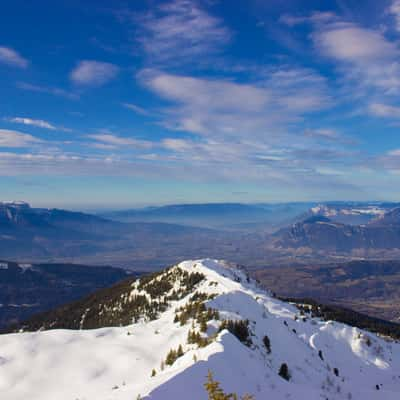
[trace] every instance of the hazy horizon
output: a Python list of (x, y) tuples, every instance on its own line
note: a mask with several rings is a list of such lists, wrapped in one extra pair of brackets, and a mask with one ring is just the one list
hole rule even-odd
[(172, 206), (208, 205), (227, 205), (231, 204), (260, 206), (269, 205), (302, 204), (306, 205), (313, 204), (339, 204), (356, 203), (372, 205), (374, 204), (389, 203), (400, 203), (396, 201), (378, 200), (374, 199), (366, 200), (340, 199), (322, 200), (287, 201), (256, 201), (252, 202), (228, 201), (189, 202), (147, 203), (142, 203), (112, 204), (100, 206), (98, 205), (91, 205), (61, 204), (44, 202), (46, 203), (31, 202), (24, 199), (0, 199), (0, 203), (4, 203), (23, 202), (34, 208), (57, 208), (74, 211), (86, 212), (91, 213), (113, 211), (133, 210), (137, 209), (138, 210), (149, 208), (154, 208)]

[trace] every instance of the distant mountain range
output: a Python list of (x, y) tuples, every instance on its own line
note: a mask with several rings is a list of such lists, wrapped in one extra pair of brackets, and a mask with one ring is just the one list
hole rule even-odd
[(181, 204), (152, 207), (106, 212), (99, 215), (105, 218), (111, 219), (123, 222), (161, 222), (221, 229), (246, 230), (270, 230), (277, 226), (281, 226), (288, 223), (291, 219), (304, 212), (311, 207), (314, 203), (297, 203), (263, 204), (221, 203), (208, 203), (204, 204)]
[(178, 241), (199, 235), (211, 235), (210, 230), (157, 222), (152, 223), (144, 222), (123, 223), (84, 213), (55, 209), (33, 208), (26, 203), (20, 202), (0, 203), (0, 257), (9, 259), (45, 261), (43, 260), (80, 260), (85, 257), (93, 257), (90, 263), (109, 263), (104, 259), (107, 255), (127, 252), (132, 249), (142, 249), (145, 253), (150, 247), (156, 248), (160, 243), (168, 244), (170, 240)]
[(5, 261), (0, 261), (0, 329), (8, 325), (17, 323), (39, 312), (46, 311), (60, 305), (82, 297), (98, 289), (109, 286), (127, 277), (127, 271), (118, 268), (106, 267), (99, 267), (71, 264), (42, 264), (20, 263)]
[[(32, 208), (26, 203), (0, 203), (0, 256), (4, 258), (19, 258), (38, 256), (53, 256), (63, 254), (74, 250), (83, 252), (98, 249), (97, 243), (105, 236), (110, 235), (116, 232), (116, 224), (99, 217), (77, 212), (54, 209)], [(80, 248), (71, 249), (75, 246)]]
[[(400, 249), (400, 207), (393, 209), (375, 206), (368, 206), (356, 209), (342, 208), (331, 208), (324, 206), (317, 206), (304, 215), (302, 220), (278, 231), (274, 235), (276, 247), (286, 248), (306, 248), (316, 251), (347, 253), (362, 251), (359, 255), (376, 250), (389, 250)], [(354, 218), (361, 219), (366, 223), (354, 225)]]
[(381, 217), (386, 213), (395, 208), (400, 207), (400, 203), (378, 202), (326, 202), (328, 203), (318, 204), (310, 208), (308, 211), (298, 218), (303, 219), (317, 215), (318, 216), (324, 216), (328, 218), (332, 221), (349, 225), (360, 225), (365, 224), (374, 219)]
[(34, 208), (25, 203), (0, 203), (0, 258), (32, 262), (63, 262), (99, 265), (103, 264), (120, 266), (136, 270), (154, 270), (166, 264), (173, 264), (182, 259), (210, 256), (234, 260), (239, 263), (246, 262), (254, 266), (284, 263), (294, 255), (299, 260), (321, 260), (339, 256), (346, 260), (352, 257), (393, 258), (400, 257), (400, 209), (397, 203), (382, 203), (374, 202), (364, 203), (350, 202), (259, 204), (255, 205), (233, 203), (208, 204), (187, 204), (112, 212), (96, 215), (56, 209)]

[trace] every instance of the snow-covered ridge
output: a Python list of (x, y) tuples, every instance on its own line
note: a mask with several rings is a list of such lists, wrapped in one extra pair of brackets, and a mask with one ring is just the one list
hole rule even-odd
[(12, 200), (14, 201), (0, 201), (0, 205), (4, 206), (21, 207), (30, 207), (29, 203), (22, 201), (18, 201)]
[[(340, 323), (313, 318), (293, 305), (280, 301), (261, 289), (244, 271), (224, 262), (208, 259), (183, 262), (148, 281), (132, 283), (128, 293), (122, 293), (115, 312), (131, 299), (141, 295), (162, 306), (152, 320), (144, 317), (126, 326), (87, 330), (54, 330), (30, 333), (19, 333), (0, 336), (0, 393), (6, 400), (101, 399), (128, 399), (145, 398), (161, 400), (188, 398), (196, 400), (207, 399), (203, 386), (208, 370), (212, 371), (215, 378), (227, 392), (250, 393), (258, 400), (269, 399), (398, 399), (400, 392), (400, 344)], [(249, 336), (241, 341), (224, 327), (230, 321), (239, 321), (247, 327)], [(283, 364), (287, 364), (290, 377), (289, 382), (277, 374)], [(175, 350), (175, 354), (167, 361), (170, 350)], [(172, 287), (167, 284), (172, 278), (176, 280)], [(151, 291), (145, 282), (152, 282)]]
[(383, 216), (388, 210), (378, 206), (371, 205), (367, 205), (364, 207), (331, 207), (324, 204), (320, 204), (310, 209), (311, 213), (315, 215), (322, 215), (326, 217), (333, 217), (339, 214), (346, 215), (369, 215), (379, 217)]

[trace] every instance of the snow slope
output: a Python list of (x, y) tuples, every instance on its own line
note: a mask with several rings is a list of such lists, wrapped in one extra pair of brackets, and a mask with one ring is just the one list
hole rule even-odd
[[(184, 298), (175, 301), (153, 321), (142, 320), (128, 326), (86, 330), (55, 330), (0, 335), (0, 398), (8, 400), (129, 400), (134, 400), (139, 396), (153, 400), (184, 399), (202, 400), (207, 398), (203, 385), (208, 371), (212, 371), (215, 378), (227, 392), (250, 393), (257, 399), (292, 400), (307, 399), (352, 399), (356, 400), (385, 399), (400, 399), (400, 344), (340, 323), (302, 317), (295, 306), (275, 299), (246, 277), (245, 272), (220, 261), (206, 260), (186, 261), (173, 268), (205, 274), (205, 278)], [(190, 319), (184, 326), (174, 321), (176, 308), (186, 305), (194, 292), (214, 294), (215, 298), (206, 301), (206, 306), (219, 311), (220, 320), (209, 320), (207, 330), (211, 343), (204, 347), (187, 343), (188, 331), (199, 326)], [(222, 319), (248, 320), (252, 344), (248, 347), (226, 330), (216, 333)], [(170, 366), (160, 366), (171, 348), (177, 349), (181, 344), (185, 353)], [(288, 382), (277, 374), (282, 363), (287, 363), (291, 378)], [(271, 353), (268, 353), (262, 341), (267, 334), (271, 343)], [(138, 290), (133, 286), (132, 295)], [(157, 374), (151, 377), (153, 368)]]

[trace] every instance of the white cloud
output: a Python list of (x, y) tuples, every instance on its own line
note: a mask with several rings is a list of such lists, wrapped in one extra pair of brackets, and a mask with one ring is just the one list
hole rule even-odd
[(165, 109), (164, 118), (164, 125), (170, 129), (181, 130), (200, 135), (217, 136), (245, 137), (249, 135), (266, 139), (267, 131), (269, 139), (286, 124), (297, 120), (302, 114), (317, 111), (329, 105), (331, 101), (326, 89), (324, 80), (316, 75), (303, 71), (289, 71), (286, 67), (268, 72), (266, 77), (256, 83), (248, 84), (229, 81), (177, 75), (151, 70), (144, 71), (137, 76), (144, 84), (161, 97), (174, 105)]
[(188, 151), (188, 150), (193, 148), (193, 146), (188, 140), (175, 138), (168, 138), (163, 140), (163, 144), (167, 149), (172, 150), (178, 152), (183, 152)]
[(62, 97), (73, 100), (79, 99), (79, 95), (75, 93), (70, 92), (60, 88), (35, 85), (29, 83), (23, 82), (17, 82), (16, 86), (20, 89), (34, 92), (43, 93), (47, 93), (56, 96)]
[(372, 115), (385, 118), (400, 118), (400, 107), (396, 106), (389, 105), (381, 103), (373, 103), (369, 105), (369, 111)]
[(8, 118), (7, 121), (20, 124), (33, 126), (46, 129), (53, 130), (57, 129), (55, 126), (48, 122), (43, 120), (27, 118), (25, 117), (15, 117), (13, 118)]
[(341, 22), (327, 25), (322, 29), (318, 30), (313, 36), (314, 43), (319, 51), (326, 56), (331, 57), (344, 62), (361, 63), (383, 59), (387, 60), (392, 59), (399, 55), (396, 45), (386, 39), (380, 32), (369, 29), (363, 28), (352, 23), (345, 23)]
[(388, 13), (392, 15), (393, 15), (394, 18), (396, 23), (396, 28), (399, 32), (400, 30), (400, 0), (393, 0), (391, 4), (388, 9)]
[(342, 21), (314, 25), (314, 30), (311, 36), (316, 50), (322, 55), (337, 63), (337, 71), (341, 73), (344, 78), (343, 82), (348, 85), (348, 92), (353, 92), (354, 96), (362, 97), (373, 94), (367, 91), (376, 91), (375, 95), (396, 95), (400, 93), (400, 65), (398, 61), (400, 54), (397, 44), (393, 40), (389, 40), (381, 31), (365, 28), (357, 24)]
[(387, 154), (390, 156), (399, 157), (400, 155), (400, 149), (396, 149), (389, 151)]
[[(167, 138), (162, 141), (162, 146), (173, 153), (173, 159), (182, 161), (186, 163), (201, 164), (206, 163), (211, 164), (232, 163), (237, 165), (246, 163), (249, 171), (255, 168), (251, 165), (256, 158), (261, 159), (261, 153), (263, 157), (279, 157), (280, 161), (282, 157), (278, 156), (276, 151), (270, 149), (268, 145), (257, 143), (253, 143), (240, 140), (233, 142), (212, 139), (208, 138), (201, 140), (174, 138)], [(166, 157), (171, 159), (171, 154)], [(235, 169), (232, 165), (234, 171)]]
[(45, 153), (41, 152), (37, 153), (29, 152), (25, 153), (7, 152), (0, 152), (0, 176), (25, 176), (29, 175), (64, 176), (67, 170), (68, 176), (132, 176), (152, 178), (160, 178), (160, 176), (178, 176), (182, 173), (180, 166), (163, 165), (162, 169), (158, 164), (149, 163), (146, 161), (140, 162), (136, 160), (126, 160), (114, 155), (110, 155), (99, 157), (86, 154), (85, 155), (62, 153)]
[(89, 144), (90, 147), (102, 150), (115, 150), (119, 147), (118, 146), (104, 143), (100, 142), (94, 142)]
[(96, 134), (88, 135), (89, 138), (93, 139), (98, 142), (100, 142), (100, 146), (97, 142), (96, 147), (105, 149), (108, 148), (129, 147), (133, 147), (141, 149), (147, 149), (153, 147), (153, 142), (145, 140), (141, 140), (132, 138), (117, 136), (112, 134), (106, 133), (100, 133)]
[(138, 39), (147, 55), (153, 59), (159, 61), (170, 61), (174, 62), (184, 60), (192, 62), (196, 56), (207, 56), (218, 51), (221, 47), (229, 42), (231, 35), (230, 31), (225, 27), (220, 19), (211, 15), (201, 7), (197, 1), (187, 0), (175, 0), (170, 2), (162, 4), (149, 13), (138, 18), (134, 18), (134, 22), (139, 23), (141, 30)]
[(149, 111), (141, 107), (136, 105), (137, 104), (127, 103), (123, 103), (122, 106), (133, 111), (138, 114), (147, 116), (151, 114)]
[(307, 136), (321, 138), (330, 140), (334, 140), (338, 138), (340, 135), (336, 130), (332, 129), (320, 128), (322, 129), (308, 129), (305, 131), (305, 135)]
[(2, 129), (0, 129), (0, 147), (7, 147), (14, 148), (25, 147), (29, 147), (35, 144), (38, 144), (42, 142), (41, 140), (29, 134), (23, 133), (17, 131)]
[[(56, 150), (45, 152), (41, 147), (36, 154), (32, 152), (22, 153), (0, 152), (0, 175), (12, 176), (23, 175), (64, 175), (66, 170), (70, 176), (86, 175), (101, 176), (134, 176), (161, 179), (171, 178), (189, 180), (193, 182), (240, 182), (244, 179), (248, 182), (258, 182), (271, 188), (274, 184), (278, 189), (283, 184), (292, 188), (304, 186), (320, 188), (328, 185), (320, 170), (334, 169), (338, 166), (349, 168), (349, 161), (354, 159), (347, 153), (336, 153), (332, 150), (296, 150), (273, 148), (264, 143), (260, 143), (250, 140), (215, 140), (209, 137), (202, 140), (170, 138), (155, 144), (154, 149), (160, 148), (162, 152), (114, 152), (110, 155), (104, 156), (91, 155), (86, 151), (80, 154), (73, 154)], [(95, 144), (107, 146), (106, 143), (96, 141)], [(106, 138), (111, 143), (122, 141)], [(132, 148), (132, 142), (122, 147)], [(335, 182), (335, 190), (342, 182)], [(108, 146), (100, 148), (109, 150)], [(329, 180), (329, 185), (334, 184)]]
[(93, 61), (87, 60), (83, 60), (78, 63), (71, 73), (70, 76), (71, 79), (75, 84), (85, 86), (101, 86), (115, 78), (119, 71), (119, 67), (113, 64), (105, 62)]
[(228, 81), (197, 78), (156, 72), (153, 74), (149, 74), (148, 85), (161, 96), (167, 99), (176, 101), (183, 104), (188, 103), (200, 107), (209, 107), (219, 111), (229, 110), (244, 111), (258, 111), (264, 107), (269, 102), (270, 98), (268, 92), (261, 88), (250, 85), (233, 83)]
[(385, 170), (389, 171), (390, 173), (399, 174), (400, 172), (400, 151), (399, 147), (394, 149), (390, 150), (385, 153), (382, 155), (376, 157), (372, 160), (374, 164), (375, 167), (382, 168)]
[(42, 174), (51, 175), (64, 175), (66, 170), (69, 174), (74, 174), (96, 173), (99, 169), (104, 173), (107, 171), (109, 163), (108, 159), (99, 159), (88, 157), (82, 157), (78, 155), (68, 154), (26, 153), (0, 152), (0, 176), (34, 175)]
[(322, 23), (329, 22), (337, 20), (336, 14), (329, 12), (315, 12), (308, 16), (296, 16), (288, 14), (285, 14), (280, 17), (279, 21), (284, 24), (288, 25), (290, 27), (305, 23)]
[(21, 56), (18, 52), (11, 48), (0, 46), (0, 63), (6, 64), (11, 66), (15, 66), (21, 68), (26, 68), (29, 64), (28, 60), (27, 60)]

